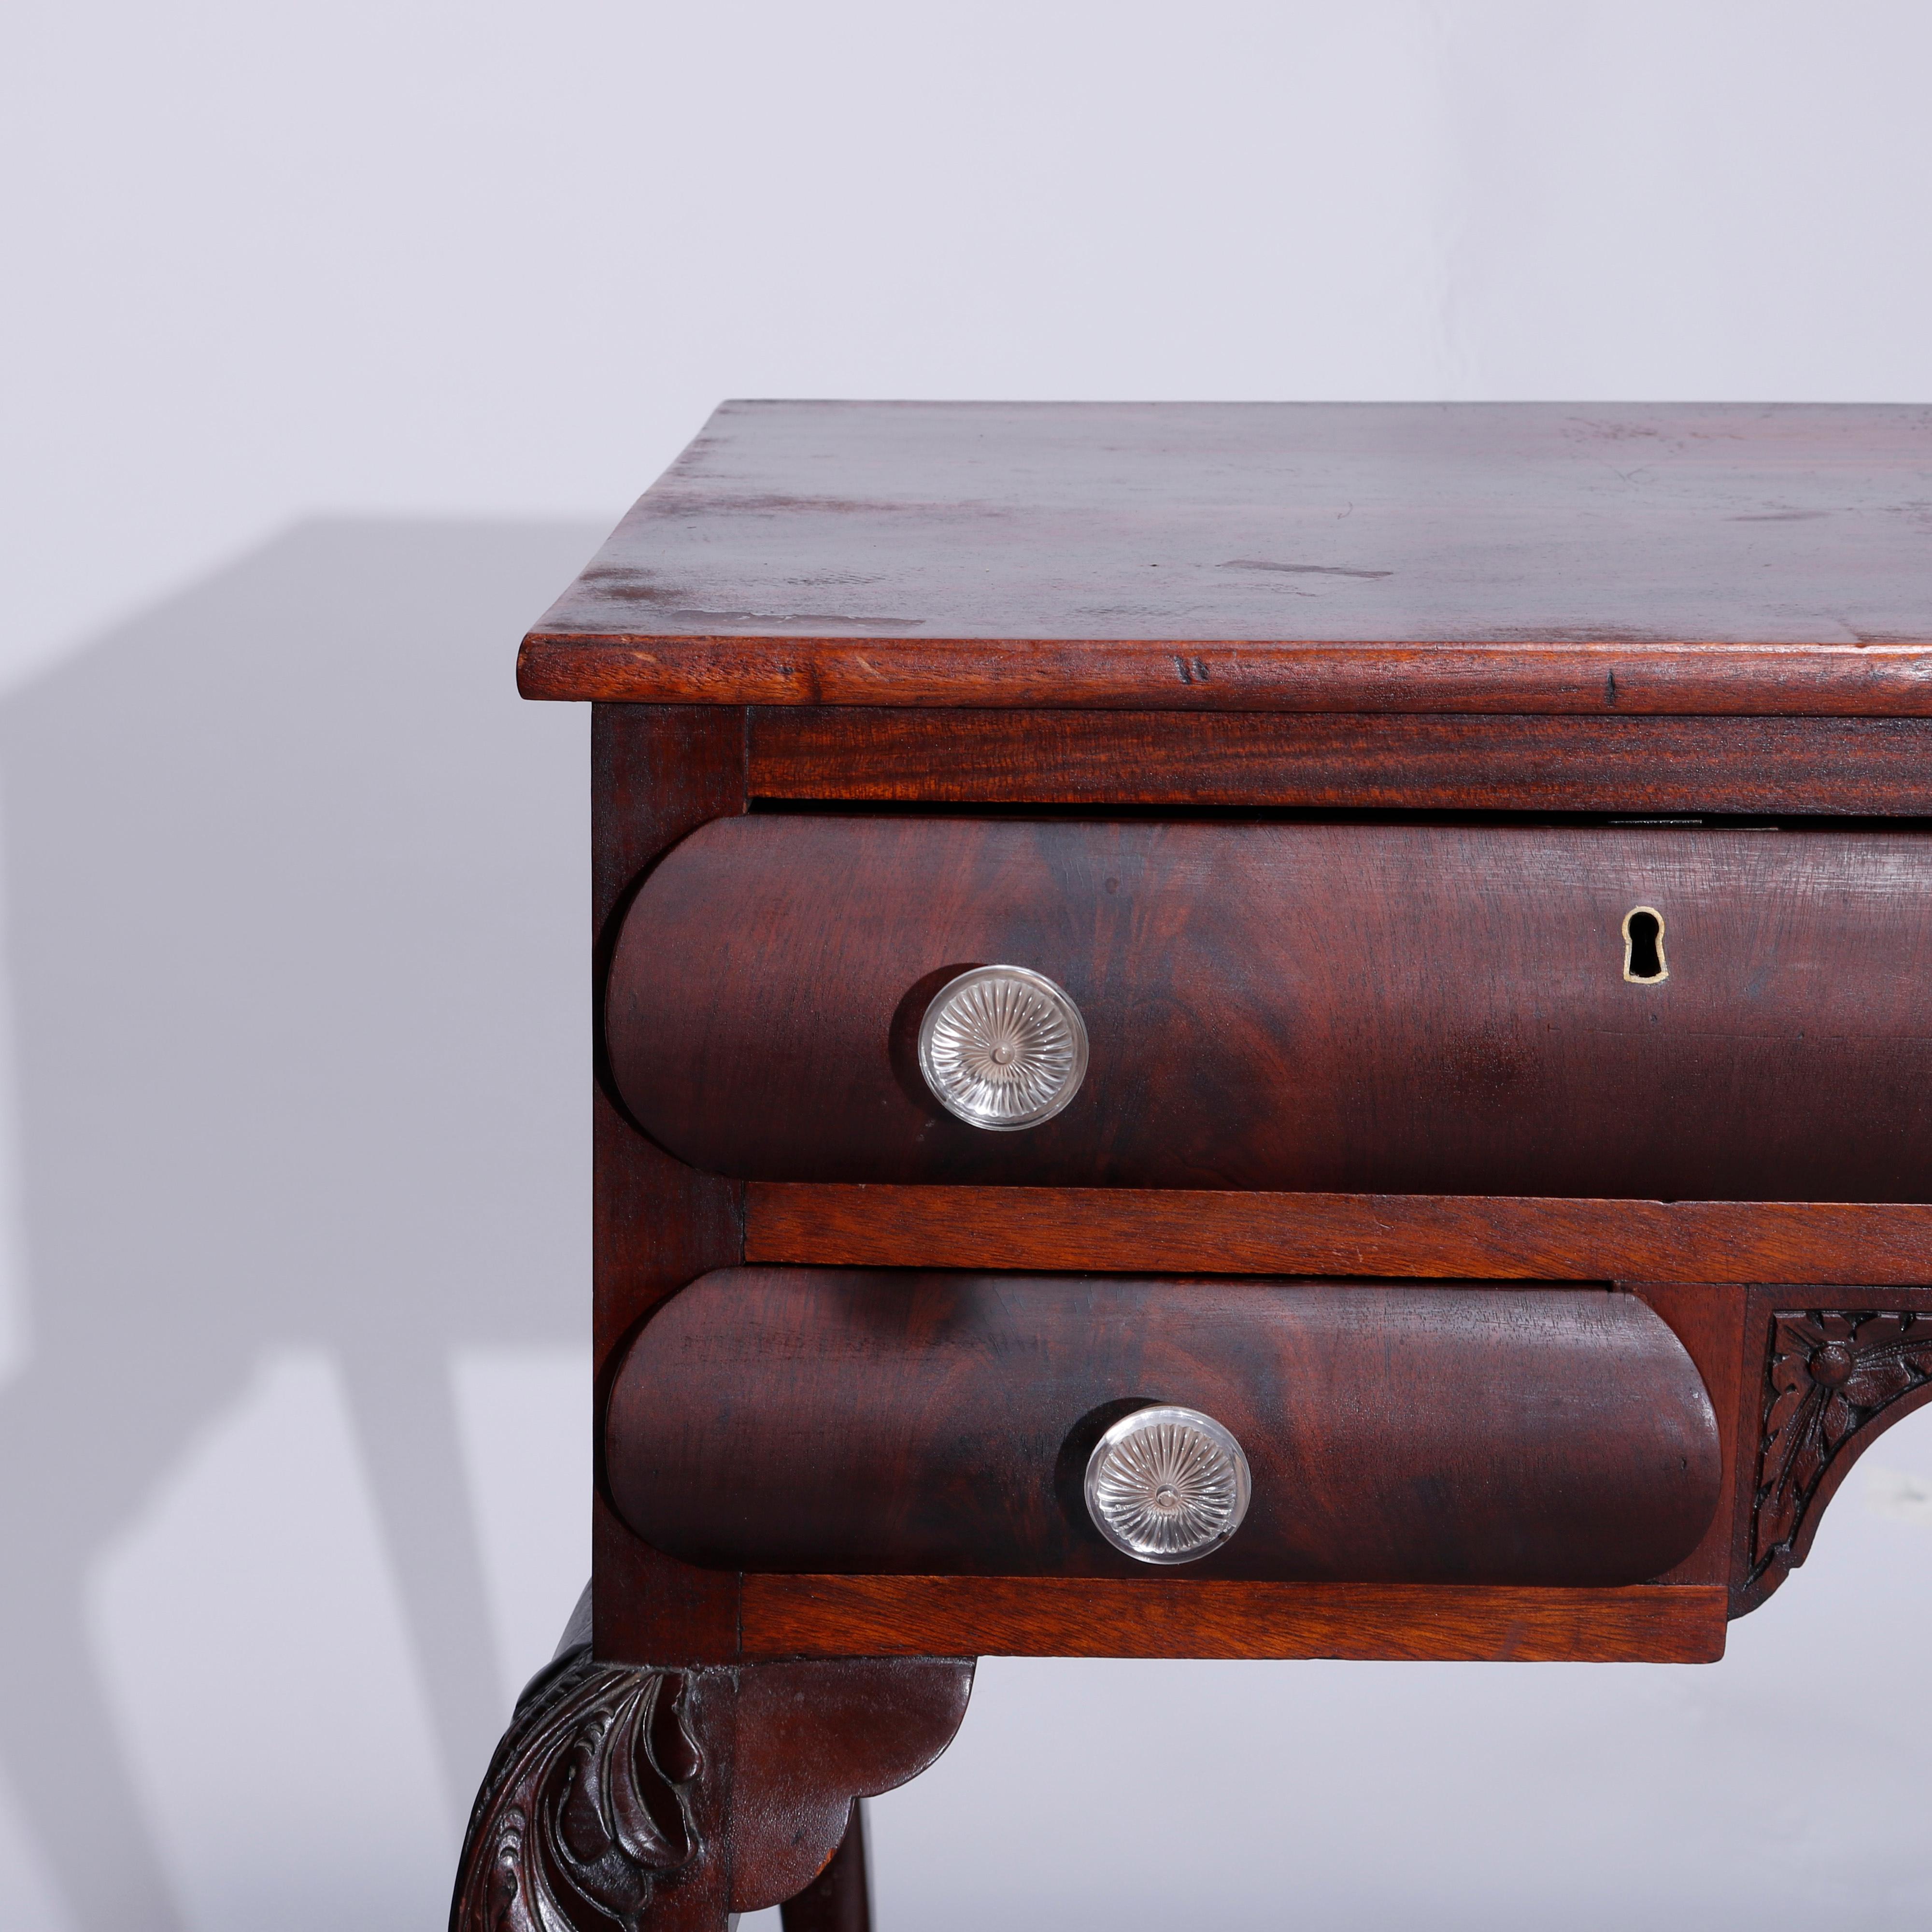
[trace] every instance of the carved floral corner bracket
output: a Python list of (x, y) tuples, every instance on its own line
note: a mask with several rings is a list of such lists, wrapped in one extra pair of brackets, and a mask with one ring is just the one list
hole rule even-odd
[(688, 1722), (688, 1682), (680, 1672), (599, 1665), (583, 1653), (532, 1690), (500, 1746), (471, 1817), (452, 1932), (567, 1932), (587, 1923), (613, 1923), (632, 1932), (642, 1926), (658, 1882), (690, 1864), (700, 1850), (692, 1814), (692, 1790), (704, 1764)]
[(1906, 1312), (1816, 1311), (1775, 1313), (1753, 1526), (1750, 1584), (1775, 1582), (1768, 1571), (1787, 1569), (1802, 1558), (1817, 1514), (1814, 1504), (1848, 1445), (1897, 1404), (1932, 1383), (1932, 1316)]

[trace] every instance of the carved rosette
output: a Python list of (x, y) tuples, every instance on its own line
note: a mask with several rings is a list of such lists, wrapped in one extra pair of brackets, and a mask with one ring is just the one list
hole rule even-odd
[(686, 1720), (687, 1680), (678, 1672), (598, 1665), (584, 1653), (534, 1688), (500, 1744), (472, 1816), (452, 1917), (452, 1932), (565, 1932), (606, 1922), (638, 1932), (659, 1881), (690, 1864), (700, 1848), (692, 1821), (692, 1789), (703, 1764)]
[(1819, 1492), (1849, 1444), (1894, 1406), (1932, 1382), (1932, 1317), (1903, 1312), (1814, 1312), (1776, 1314), (1754, 1523), (1752, 1582), (1775, 1564), (1786, 1568), (1799, 1559)]

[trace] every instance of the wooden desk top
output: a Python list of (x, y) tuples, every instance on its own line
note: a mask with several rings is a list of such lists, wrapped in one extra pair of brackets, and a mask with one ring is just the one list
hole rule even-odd
[(1932, 406), (1749, 405), (839, 403), (727, 403), (524, 641), (518, 675), (528, 697), (652, 702), (1296, 710), (1932, 715)]

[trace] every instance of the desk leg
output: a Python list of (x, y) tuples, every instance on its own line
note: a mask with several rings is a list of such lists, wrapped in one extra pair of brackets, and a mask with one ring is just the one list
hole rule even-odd
[(685, 1670), (599, 1664), (586, 1647), (566, 1652), (526, 1690), (484, 1782), (470, 1822), (452, 1906), (451, 1932), (724, 1932), (731, 1915), (800, 1900), (785, 1916), (790, 1932), (865, 1932), (869, 1923), (858, 1798), (895, 1787), (926, 1767), (949, 1744), (963, 1716), (974, 1666), (963, 1659), (844, 1660)]
[(871, 1932), (872, 1922), (870, 1881), (866, 1849), (864, 1802), (858, 1799), (853, 1804), (850, 1821), (842, 1842), (824, 1870), (800, 1893), (784, 1904), (782, 1911), (782, 1932)]

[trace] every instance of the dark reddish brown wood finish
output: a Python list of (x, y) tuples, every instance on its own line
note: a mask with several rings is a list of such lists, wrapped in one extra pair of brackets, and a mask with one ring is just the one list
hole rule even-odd
[[(622, 908), (650, 866), (698, 825), (745, 808), (745, 722), (742, 712), (604, 706), (593, 714), (593, 949), (601, 974)], [(707, 1268), (732, 1264), (742, 1253), (742, 1190), (734, 1183), (695, 1172), (655, 1148), (622, 1118), (601, 1082), (593, 1096), (593, 1329), (599, 1387), (616, 1346), (657, 1301)], [(593, 1504), (593, 1594), (597, 1655), (608, 1662), (726, 1662), (737, 1654), (738, 1616), (736, 1578), (694, 1570), (644, 1546), (610, 1519), (600, 1496)]]
[(871, 1889), (863, 1800), (854, 1802), (850, 1820), (838, 1849), (822, 1872), (805, 1890), (784, 1904), (781, 1910), (782, 1932), (870, 1932), (872, 1924)]
[(742, 1268), (709, 1274), (663, 1306), (634, 1342), (613, 1382), (603, 1443), (608, 1492), (625, 1520), (654, 1546), (700, 1563), (748, 1570), (1144, 1575), (1144, 1568), (1108, 1547), (1090, 1522), (1079, 1484), (1101, 1430), (1133, 1407), (1168, 1402), (1204, 1410), (1234, 1432), (1254, 1472), (1253, 1506), (1229, 1545), (1189, 1568), (1190, 1576), (1318, 1580), (1616, 1585), (1656, 1577), (1688, 1556), (1714, 1517), (1720, 1466), (1720, 1429), (1703, 1382), (1666, 1323), (1632, 1296), (1594, 1288), (1160, 1281)]
[(759, 1666), (738, 1674), (731, 1818), (736, 1848), (730, 1900), (734, 1912), (756, 1911), (792, 1898), (822, 1871), (845, 1837), (856, 1799), (879, 1795), (917, 1775), (947, 1748), (962, 1720), (974, 1678), (972, 1658), (903, 1655), (898, 1660), (852, 1660), (832, 1665), (805, 1662)]
[(526, 1690), (478, 1795), (466, 1837), (450, 1918), (452, 1932), (602, 1932), (613, 1924), (656, 1932), (724, 1932), (728, 1916), (781, 1904), (812, 1886), (838, 1852), (858, 1798), (890, 1790), (922, 1771), (948, 1745), (963, 1717), (974, 1670), (970, 1658), (778, 1663), (740, 1670), (602, 1665), (585, 1649), (568, 1654)]
[(753, 1184), (746, 1188), (746, 1262), (826, 1265), (1199, 1274), (1682, 1282), (1865, 1282), (1906, 1286), (1932, 1281), (1932, 1205), (1798, 1202), (1758, 1203), (997, 1186), (897, 1186)]
[[(567, 1654), (521, 1705), (472, 1821), (453, 1924), (722, 1929), (731, 1914), (790, 1896), (790, 1932), (868, 1922), (854, 1796), (910, 1776), (944, 1745), (982, 1651), (1041, 1654), (1707, 1661), (1722, 1654), (1724, 1618), (1759, 1601), (1803, 1559), (1820, 1513), (1862, 1448), (1932, 1395), (1931, 1033), (1918, 1024), (1931, 934), (1916, 838), (1842, 826), (1745, 845), (1626, 830), (1592, 836), (1650, 878), (1582, 881), (1544, 860), (1582, 848), (1499, 814), (1932, 818), (1932, 409), (1538, 406), (728, 404), (529, 638), (519, 663), (530, 696), (613, 700), (595, 727), (596, 936), (600, 994), (623, 935), (596, 1105), (596, 1345), (600, 1412), (631, 1342), (671, 1340), (687, 1282), (747, 1262), (1081, 1272), (1096, 1306), (1132, 1285), (1108, 1276), (1218, 1275), (1128, 1345), (1103, 1322), (1018, 1372), (968, 1336), (875, 1322), (850, 1359), (782, 1374), (741, 1294), (689, 1335), (682, 1379), (624, 1414), (596, 1502), (595, 1652)], [(881, 1486), (915, 1541), (950, 1511), (987, 1555), (988, 1472), (1053, 1434), (1016, 1407), (976, 1422), (982, 1388), (1183, 1370), (1246, 1426), (1382, 1335), (1398, 1454), (1300, 1487), (1320, 1521), (1373, 1543), (1374, 1522), (1401, 1521), (1397, 1465), (1420, 1491), (1512, 1448), (1570, 1459), (1579, 1378), (1474, 1372), (1432, 1342), (1449, 1318), (1504, 1295), (1518, 1307), (1612, 1307), (1652, 1340), (1587, 1338), (1577, 1366), (1614, 1402), (1634, 1362), (1700, 1379), (1713, 1409), (1712, 1520), (1656, 1582), (1614, 1586), (1246, 1580), (1217, 1574), (1018, 1576), (736, 1573), (653, 1547), (613, 1513), (668, 1507), (626, 1457), (686, 1403), (690, 1482), (710, 1496), (746, 1449), (838, 1399), (850, 1417), (914, 1416), (880, 1455), (837, 1472), (849, 1495)], [(1008, 957), (1062, 978), (1088, 1010), (1097, 1048), (1084, 1112), (992, 1151), (938, 1115), (905, 1050), (930, 980), (948, 968)], [(763, 802), (869, 809), (864, 837), (938, 854), (892, 896), (842, 859), (804, 921), (695, 878), (678, 842)], [(1142, 873), (1080, 860), (1076, 813), (1138, 813), (1107, 836), (1168, 851), (1230, 836), (1208, 813), (1275, 812), (1236, 837), (1356, 843), (1291, 902), (1216, 860), (1210, 891), (1149, 896)], [(1302, 1295), (1376, 1299), (1317, 1345), (1251, 1352), (1260, 1382), (1188, 1336), (1201, 1310)], [(1605, 988), (1600, 927), (1666, 904), (1666, 986)], [(1586, 1518), (1672, 1411), (1608, 1417), (1569, 1487)], [(652, 1526), (667, 1542), (740, 1535), (794, 1472), (761, 1468), (736, 1517)], [(982, 808), (1005, 829), (879, 831), (880, 805)], [(1416, 890), (1391, 888), (1401, 836), (1437, 854)], [(945, 1478), (923, 1490), (914, 1454), (950, 1432)], [(1263, 1274), (1394, 1278), (1343, 1288), (1270, 1286)], [(1378, 827), (1288, 825), (1285, 815), (1384, 814)], [(1469, 1389), (1453, 1440), (1411, 1441)], [(1564, 1400), (1541, 1418), (1510, 1402), (1527, 1388)], [(680, 920), (624, 922), (640, 890), (651, 920), (686, 894)]]
[(1744, 1340), (1745, 1402), (1740, 1417), (1732, 1614), (1754, 1610), (1806, 1559), (1825, 1509), (1860, 1456), (1884, 1430), (1932, 1400), (1932, 1286), (1913, 1294), (1870, 1284), (1834, 1288), (1788, 1284), (1754, 1288), (1747, 1308)]
[(1510, 644), (1274, 644), (1230, 640), (1142, 644), (1104, 638), (991, 640), (959, 637), (741, 638), (724, 633), (674, 638), (643, 632), (582, 638), (542, 628), (526, 638), (518, 676), (521, 693), (530, 698), (698, 704), (1068, 708), (1322, 712), (1386, 710), (1430, 713), (1910, 716), (1932, 714), (1932, 646), (1926, 643), (1741, 645), (1704, 640), (1604, 644), (1544, 638)]
[(1918, 536), (1932, 475), (1932, 411), (1920, 406), (740, 403), (726, 404), (524, 643), (519, 680), (528, 696), (670, 702), (1351, 711), (1932, 714), (1932, 632)]
[(1727, 1597), (1722, 1587), (1641, 1586), (1605, 1589), (1240, 1582), (1183, 1578), (854, 1577), (764, 1575), (745, 1578), (744, 1612), (746, 1645), (789, 1655), (923, 1654), (964, 1642), (988, 1653), (1034, 1656), (1234, 1658), (1333, 1658), (1355, 1660), (1713, 1662), (1724, 1654)]
[[(700, 1168), (765, 1180), (934, 1181), (1684, 1198), (1915, 1201), (1932, 1174), (1932, 1030), (1922, 1024), (1923, 962), (1932, 956), (1932, 834), (1839, 831), (807, 816), (741, 817), (705, 826), (667, 857), (633, 902), (616, 944), (606, 1001), (606, 1036), (616, 1085), (658, 1142)], [(969, 966), (998, 962), (1033, 968), (1065, 986), (1082, 1010), (1093, 1049), (1084, 1085), (1064, 1113), (1026, 1132), (989, 1134), (950, 1118), (923, 1089), (912, 1052), (919, 1015), (940, 984)], [(1667, 978), (1634, 984), (1626, 973), (1623, 922), (1638, 907), (1661, 914)]]
[(1719, 1585), (1727, 1583), (1731, 1574), (1734, 1534), (1732, 1503), (1737, 1484), (1738, 1418), (1743, 1402), (1742, 1346), (1749, 1289), (1736, 1283), (1648, 1282), (1627, 1285), (1628, 1290), (1664, 1319), (1693, 1361), (1716, 1417), (1721, 1465), (1717, 1486), (1719, 1501), (1695, 1550), (1655, 1580), (1672, 1583)]
[(774, 800), (1117, 807), (1127, 804), (1235, 809), (1279, 808), (1631, 814), (1932, 815), (1932, 721), (1918, 718), (1507, 716), (914, 710), (854, 706), (762, 708), (753, 712), (748, 782), (754, 796)]

